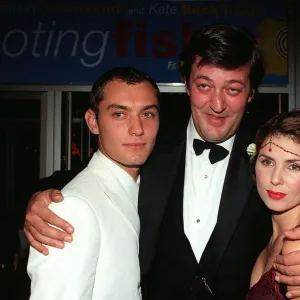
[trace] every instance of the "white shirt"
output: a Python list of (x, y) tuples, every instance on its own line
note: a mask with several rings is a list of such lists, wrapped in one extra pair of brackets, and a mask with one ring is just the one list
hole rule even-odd
[(140, 180), (140, 175), (135, 182), (134, 178), (119, 166), (99, 151), (97, 151), (96, 154), (109, 170), (115, 175), (126, 192), (131, 200), (132, 200), (137, 210), (138, 206), (138, 196)]
[(226, 158), (214, 164), (210, 163), (208, 155), (210, 150), (204, 150), (202, 154), (198, 156), (195, 153), (193, 147), (193, 140), (198, 139), (203, 140), (196, 131), (193, 121), (191, 117), (187, 129), (186, 163), (185, 166), (184, 193), (183, 211), (184, 227), (184, 231), (191, 245), (196, 259), (199, 262), (216, 224), (217, 220), (222, 191), (229, 159), (235, 136), (232, 137), (224, 142), (219, 144), (229, 151), (229, 153)]

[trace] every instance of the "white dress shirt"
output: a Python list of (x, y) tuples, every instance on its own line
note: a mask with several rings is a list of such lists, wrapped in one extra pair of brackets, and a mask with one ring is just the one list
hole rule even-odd
[(217, 221), (218, 214), (221, 196), (227, 168), (235, 136), (232, 137), (224, 142), (219, 144), (229, 151), (229, 153), (226, 158), (214, 164), (210, 163), (208, 155), (210, 150), (204, 150), (202, 154), (198, 156), (195, 153), (193, 147), (193, 140), (198, 139), (203, 140), (196, 131), (192, 117), (188, 125), (187, 131), (186, 156), (184, 190), (183, 216), (184, 222), (184, 231), (191, 245), (196, 259), (199, 262), (206, 246), (213, 231)]

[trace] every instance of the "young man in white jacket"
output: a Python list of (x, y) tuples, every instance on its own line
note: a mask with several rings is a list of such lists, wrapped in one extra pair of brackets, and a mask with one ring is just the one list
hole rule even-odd
[(71, 181), (62, 191), (65, 201), (58, 203), (51, 203), (50, 208), (57, 214), (76, 226), (73, 243), (68, 244), (63, 250), (51, 248), (50, 253), (47, 257), (31, 247), (28, 265), (28, 272), (31, 279), (31, 300), (82, 300), (86, 299), (109, 300), (133, 300), (141, 298), (140, 288), (139, 245), (139, 236), (140, 224), (137, 208), (139, 184), (139, 169), (146, 161), (154, 146), (159, 125), (159, 89), (152, 79), (142, 72), (132, 68), (115, 68), (102, 75), (94, 84), (91, 94), (91, 107), (85, 114), (86, 122), (91, 132), (98, 136), (99, 149), (93, 156), (88, 166)]

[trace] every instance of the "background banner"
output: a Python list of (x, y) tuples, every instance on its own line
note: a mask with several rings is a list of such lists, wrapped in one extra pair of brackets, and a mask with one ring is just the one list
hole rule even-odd
[(133, 66), (141, 69), (151, 75), (157, 83), (173, 83), (182, 82), (176, 70), (176, 64), (180, 51), (194, 30), (204, 25), (216, 23), (229, 23), (247, 28), (255, 35), (265, 52), (267, 71), (264, 84), (288, 84), (287, 71), (287, 32), (284, 5), (277, 1), (270, 2), (248, 1), (130, 1), (131, 4), (120, 4), (109, 1), (72, 1), (68, 0), (54, 1), (28, 1), (2, 1), (0, 5), (0, 46), (1, 58), (0, 83), (45, 84), (70, 84), (93, 83), (100, 73), (115, 66)]

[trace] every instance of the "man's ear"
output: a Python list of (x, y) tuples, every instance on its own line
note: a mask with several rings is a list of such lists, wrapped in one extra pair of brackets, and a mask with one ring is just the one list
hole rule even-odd
[(252, 89), (249, 94), (248, 97), (248, 101), (246, 102), (251, 103), (254, 97), (255, 93), (255, 89)]
[(85, 117), (86, 123), (89, 129), (93, 134), (98, 135), (99, 133), (99, 128), (95, 113), (90, 109), (88, 109), (85, 114)]

